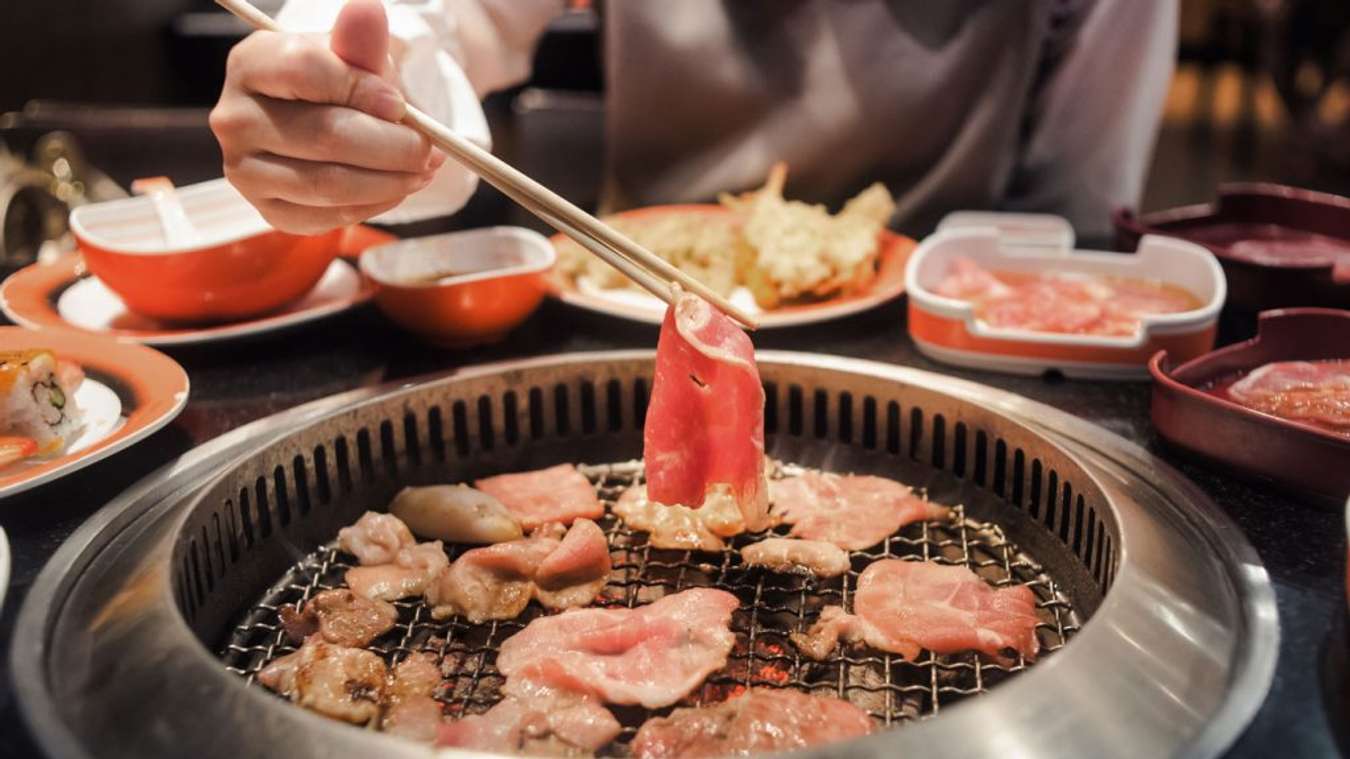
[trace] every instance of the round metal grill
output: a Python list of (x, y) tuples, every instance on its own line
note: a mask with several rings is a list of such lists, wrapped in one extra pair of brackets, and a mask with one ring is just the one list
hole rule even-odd
[[(959, 504), (951, 521), (910, 524), (871, 551), (852, 551), (852, 571), (833, 579), (773, 573), (743, 566), (736, 549), (763, 536), (737, 536), (722, 553), (663, 550), (649, 546), (645, 533), (632, 531), (610, 513), (599, 523), (609, 539), (613, 572), (596, 605), (634, 607), (690, 587), (714, 587), (734, 593), (741, 602), (731, 624), (738, 639), (727, 664), (685, 700), (685, 706), (721, 701), (748, 687), (788, 687), (844, 698), (867, 710), (882, 726), (927, 717), (964, 698), (973, 697), (1032, 665), (1020, 657), (1008, 667), (971, 653), (937, 656), (925, 651), (915, 663), (867, 649), (838, 649), (822, 663), (802, 657), (787, 637), (808, 628), (826, 605), (842, 605), (851, 611), (851, 595), (859, 573), (873, 560), (895, 558), (965, 565), (994, 586), (1025, 584), (1037, 594), (1041, 659), (1065, 645), (1081, 623), (1067, 595), (1037, 561), (1008, 540), (999, 525), (969, 519)], [(499, 700), (504, 679), (494, 667), (499, 645), (543, 612), (535, 604), (515, 620), (470, 624), (458, 617), (439, 622), (431, 619), (429, 607), (419, 598), (394, 602), (400, 613), (397, 626), (370, 646), (391, 665), (415, 650), (434, 654), (446, 679), (436, 694), (450, 717), (484, 712)], [(279, 607), (303, 602), (319, 591), (343, 586), (343, 576), (354, 562), (331, 542), (301, 559), (242, 616), (220, 653), (229, 670), (252, 681), (259, 670), (278, 657), (295, 650), (278, 622)], [(642, 480), (640, 462), (580, 467), (596, 486), (603, 501), (610, 507), (624, 490)], [(626, 745), (646, 718), (671, 711), (612, 706), (625, 731), (601, 755), (624, 755)], [(778, 464), (771, 476), (797, 474), (799, 467)], [(452, 545), (452, 558), (464, 549)]]

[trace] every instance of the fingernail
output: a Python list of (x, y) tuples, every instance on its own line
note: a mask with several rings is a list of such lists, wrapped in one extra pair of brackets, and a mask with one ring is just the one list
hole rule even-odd
[(445, 163), (446, 155), (438, 149), (433, 148), (430, 152), (426, 165), (428, 170), (434, 170), (438, 169)]

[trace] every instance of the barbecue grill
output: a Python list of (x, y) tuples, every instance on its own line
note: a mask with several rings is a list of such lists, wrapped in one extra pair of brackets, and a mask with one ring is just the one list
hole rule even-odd
[[(802, 756), (990, 755), (1215, 755), (1231, 743), (1264, 697), (1273, 671), (1278, 633), (1269, 578), (1236, 526), (1182, 478), (1141, 450), (1090, 424), (1011, 394), (942, 376), (861, 361), (761, 351), (767, 451), (781, 465), (887, 475), (922, 487), (934, 501), (961, 505), (952, 521), (911, 525), (870, 551), (852, 552), (854, 572), (829, 581), (744, 568), (732, 548), (721, 554), (658, 550), (610, 516), (602, 521), (616, 566), (600, 603), (633, 606), (686, 587), (715, 586), (737, 594), (736, 645), (728, 665), (693, 695), (694, 703), (718, 700), (747, 686), (791, 687), (850, 699), (890, 728), (861, 740), (816, 748)], [(641, 430), (653, 364), (651, 352), (616, 352), (497, 364), (320, 401), (250, 425), (202, 447), (152, 475), (100, 512), (61, 549), (30, 592), (15, 633), (14, 671), (23, 711), (46, 750), (65, 757), (247, 756), (278, 752), (297, 757), (428, 755), (428, 748), (328, 720), (287, 703), (249, 681), (263, 664), (291, 650), (277, 624), (276, 609), (339, 583), (347, 565), (331, 540), (366, 508), (382, 508), (399, 488), (578, 461), (610, 502), (640, 477)], [(904, 660), (864, 649), (839, 651), (819, 664), (799, 657), (786, 636), (809, 625), (825, 604), (848, 604), (858, 570), (884, 556), (965, 564), (993, 584), (1027, 583), (1039, 598), (1041, 658), (1002, 666), (970, 654)], [(435, 654), (448, 678), (438, 696), (450, 714), (481, 713), (500, 697), (494, 651), (537, 612), (503, 623), (434, 622), (419, 600), (398, 601), (399, 625), (371, 647), (392, 662), (417, 649)], [(617, 708), (625, 732), (605, 752), (618, 755), (649, 711)]]

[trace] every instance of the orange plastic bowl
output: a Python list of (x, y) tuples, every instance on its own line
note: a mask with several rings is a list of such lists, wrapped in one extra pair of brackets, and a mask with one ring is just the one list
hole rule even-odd
[(137, 197), (80, 207), (71, 212), (70, 226), (90, 271), (119, 296), (131, 310), (151, 318), (175, 322), (219, 322), (243, 319), (272, 311), (301, 296), (314, 287), (339, 252), (344, 229), (313, 236), (292, 235), (275, 230), (223, 179), (180, 188), (176, 193), (200, 240), (187, 247), (168, 246), (154, 205), (149, 197)]
[(412, 239), (370, 248), (360, 258), (360, 270), (378, 285), (375, 301), (382, 312), (397, 324), (437, 344), (447, 347), (466, 347), (499, 341), (537, 309), (546, 291), (545, 276), (556, 260), (555, 250), (544, 236), (520, 227), (495, 227)]

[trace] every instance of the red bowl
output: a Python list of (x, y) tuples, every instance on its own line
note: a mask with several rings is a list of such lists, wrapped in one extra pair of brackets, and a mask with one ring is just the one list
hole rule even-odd
[(499, 341), (534, 312), (546, 293), (545, 275), (557, 259), (553, 246), (541, 235), (525, 228), (494, 227), (405, 240), (369, 248), (360, 257), (360, 270), (379, 286), (374, 299), (382, 312), (399, 325), (443, 347), (462, 348)]
[(1350, 357), (1350, 311), (1318, 308), (1271, 310), (1260, 314), (1256, 338), (1222, 348), (1173, 368), (1165, 350), (1151, 359), (1149, 369), (1154, 380), (1151, 415), (1156, 430), (1170, 443), (1225, 466), (1245, 476), (1269, 481), (1320, 500), (1343, 504), (1350, 491), (1350, 437), (1257, 411), (1206, 392), (1202, 387), (1271, 362), (1298, 360), (1320, 360)]
[(168, 322), (202, 323), (232, 321), (256, 316), (276, 309), (310, 291), (339, 253), (344, 229), (313, 236), (292, 235), (272, 229), (224, 179), (181, 188), (176, 193), (201, 239), (189, 247), (172, 247), (166, 244), (153, 203), (148, 197), (136, 197), (76, 208), (71, 214), (71, 228), (90, 271), (119, 296), (132, 311)]
[(1283, 307), (1310, 306), (1350, 307), (1350, 268), (1335, 265), (1330, 258), (1279, 261), (1277, 256), (1259, 263), (1241, 255), (1237, 246), (1274, 245), (1295, 249), (1312, 234), (1350, 249), (1350, 198), (1273, 184), (1257, 183), (1221, 184), (1216, 202), (1175, 208), (1137, 216), (1129, 209), (1118, 209), (1113, 216), (1118, 248), (1132, 251), (1144, 234), (1159, 234), (1182, 238), (1204, 245), (1216, 255), (1224, 269), (1229, 288), (1229, 304), (1251, 311)]

